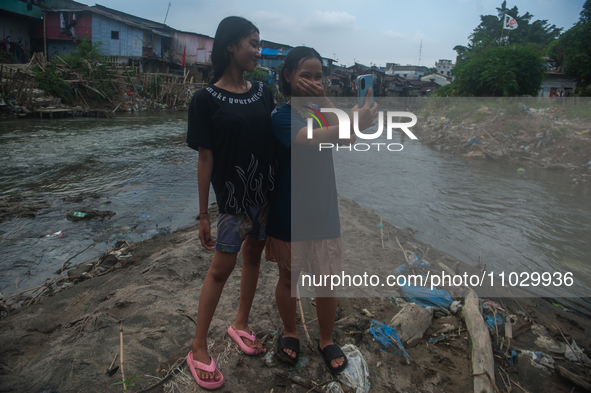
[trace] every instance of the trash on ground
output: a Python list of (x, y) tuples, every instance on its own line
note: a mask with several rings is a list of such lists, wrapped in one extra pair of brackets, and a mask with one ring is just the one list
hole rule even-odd
[(583, 353), (583, 348), (582, 350), (573, 339), (570, 348), (567, 344), (564, 354), (565, 358), (573, 362), (578, 362), (580, 361), (591, 365), (591, 361), (587, 355)]
[(549, 351), (550, 352), (560, 354), (564, 354), (566, 349), (567, 345), (563, 343), (559, 343), (551, 337), (541, 336), (536, 338), (535, 343), (536, 345)]
[[(495, 330), (495, 319), (493, 316), (489, 315), (485, 315), (483, 318), (488, 328), (492, 330)], [(496, 323), (497, 327), (503, 325), (502, 317), (500, 315), (496, 315)]]
[[(376, 320), (372, 320), (369, 331), (373, 338), (378, 342), (385, 348), (393, 347), (395, 350), (394, 352), (399, 354), (404, 357), (405, 355), (408, 359), (412, 360), (406, 351), (395, 329), (382, 323), (382, 322)], [(387, 352), (383, 349), (380, 349), (384, 352)]]
[(526, 356), (530, 358), (534, 366), (541, 365), (554, 369), (555, 360), (549, 355), (542, 352), (536, 351), (530, 351), (526, 350), (521, 352), (521, 354)]
[(348, 366), (338, 375), (338, 379), (344, 384), (355, 390), (355, 393), (368, 393), (370, 390), (370, 385), (368, 367), (362, 355), (357, 347), (351, 344), (346, 344), (341, 348), (348, 360)]
[(453, 302), (453, 300), (447, 291), (435, 288), (431, 289), (424, 287), (410, 285), (408, 284), (404, 286), (399, 286), (403, 296), (407, 298), (408, 300), (424, 307), (433, 307), (438, 309), (449, 315), (448, 309)]
[(59, 231), (45, 236), (46, 238), (53, 237), (58, 237), (63, 238), (65, 235), (62, 230)]

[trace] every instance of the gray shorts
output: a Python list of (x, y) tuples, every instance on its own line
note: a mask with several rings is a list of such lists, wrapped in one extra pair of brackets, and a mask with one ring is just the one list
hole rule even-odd
[(245, 213), (232, 214), (222, 213), (218, 219), (218, 229), (215, 249), (223, 252), (236, 253), (240, 251), (243, 242), (248, 235), (255, 240), (260, 241), (265, 240), (266, 236), (266, 225), (269, 212), (269, 203), (261, 205), (248, 206)]

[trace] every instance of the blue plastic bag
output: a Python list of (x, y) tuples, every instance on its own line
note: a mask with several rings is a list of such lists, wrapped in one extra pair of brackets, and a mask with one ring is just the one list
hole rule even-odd
[[(372, 320), (369, 331), (375, 340), (380, 343), (384, 348), (394, 347), (394, 353), (397, 353), (402, 356), (406, 355), (410, 360), (412, 360), (404, 348), (400, 339), (398, 335), (395, 330), (391, 327), (386, 325), (381, 322), (376, 320)], [(392, 341), (390, 338), (391, 336), (398, 343), (404, 354), (400, 350)], [(386, 352), (383, 348), (382, 352)]]
[(403, 296), (411, 302), (413, 302), (424, 307), (433, 307), (438, 308), (447, 313), (450, 306), (453, 300), (447, 291), (435, 288), (431, 289), (424, 287), (407, 284), (404, 286), (400, 286), (401, 291)]
[[(495, 330), (495, 324), (493, 316), (489, 315), (485, 315), (484, 318), (484, 320), (487, 326), (490, 330)], [(502, 317), (501, 319), (500, 315), (496, 315), (497, 325), (498, 326), (502, 326), (503, 324)]]

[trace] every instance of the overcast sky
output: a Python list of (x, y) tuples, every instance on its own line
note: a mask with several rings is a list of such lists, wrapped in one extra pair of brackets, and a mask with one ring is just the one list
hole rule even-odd
[[(386, 62), (418, 65), (421, 40), (422, 46), (420, 65), (432, 67), (438, 59), (449, 59), (455, 62), (456, 54), (452, 47), (467, 44), (469, 35), (480, 22), (480, 15), (496, 14), (496, 8), (501, 6), (502, 0), (413, 1), (383, 0), (329, 0), (325, 1), (311, 0), (288, 1), (272, 0), (243, 1), (227, 0), (171, 0), (171, 7), (165, 24), (176, 29), (214, 36), (218, 23), (225, 17), (231, 15), (243, 16), (255, 23), (261, 33), (261, 38), (293, 46), (305, 44), (318, 50), (323, 57), (338, 59), (339, 64), (352, 65), (354, 61), (369, 65), (385, 66)], [(521, 16), (527, 12), (534, 15), (533, 20), (543, 19), (566, 30), (578, 21), (584, 0), (507, 0), (507, 8), (518, 7)], [(100, 0), (98, 4), (154, 21), (164, 22), (169, 0)], [(78, 0), (89, 5), (94, 5), (96, 1)]]

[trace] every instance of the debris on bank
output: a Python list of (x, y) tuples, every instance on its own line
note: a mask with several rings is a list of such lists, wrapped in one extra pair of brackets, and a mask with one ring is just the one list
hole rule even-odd
[[(258, 287), (250, 323), (268, 354), (260, 357), (244, 356), (227, 334), (227, 323), (235, 317), (236, 295), (222, 296), (208, 337), (212, 355), (224, 376), (226, 391), (363, 392), (494, 392), (567, 393), (585, 390), (591, 382), (589, 319), (566, 307), (538, 298), (515, 298), (478, 296), (471, 290), (462, 286), (427, 288), (396, 288), (389, 297), (339, 298), (340, 311), (333, 332), (334, 341), (349, 356), (349, 367), (339, 376), (331, 376), (316, 348), (308, 344), (303, 329), (315, 341), (319, 336), (315, 298), (301, 298), (297, 321), (300, 340), (300, 363), (293, 368), (275, 361), (273, 354), (282, 324), (273, 300), (278, 268), (271, 262), (262, 262)], [(16, 391), (39, 391), (25, 388), (36, 378), (40, 387), (48, 383), (61, 391), (66, 384), (87, 392), (91, 383), (98, 390), (122, 379), (113, 366), (113, 356), (120, 351), (120, 320), (125, 326), (126, 372), (139, 376), (135, 381), (137, 391), (147, 391), (156, 385), (166, 384), (168, 391), (190, 391), (197, 388), (190, 372), (183, 363), (193, 338), (198, 293), (213, 254), (198, 245), (198, 225), (136, 244), (119, 242), (95, 262), (71, 267), (65, 262), (59, 280), (0, 301), (2, 316), (11, 311), (0, 326), (0, 334), (7, 349), (4, 363), (13, 369), (5, 382)], [(412, 229), (395, 228), (386, 223), (382, 228), (387, 241), (375, 235), (376, 215), (352, 202), (340, 199), (343, 242), (361, 242), (370, 249), (353, 248), (353, 259), (370, 258), (372, 251), (380, 261), (382, 251), (390, 258), (392, 271), (405, 271), (417, 275), (434, 274), (438, 268), (458, 274), (473, 274), (477, 267), (467, 265), (435, 249), (429, 249), (429, 264), (425, 260), (427, 246), (414, 238)], [(92, 364), (83, 372), (73, 372), (58, 365), (74, 357), (82, 361), (92, 357)], [(241, 275), (233, 274), (228, 280), (226, 291), (237, 294)], [(39, 357), (52, 359), (41, 371), (25, 365), (38, 363)], [(56, 344), (68, 341), (68, 352), (58, 352)], [(114, 271), (112, 278), (97, 278)], [(244, 387), (244, 380), (252, 381), (251, 386)], [(23, 330), (22, 334), (14, 331), (16, 325)], [(30, 311), (22, 306), (34, 304)], [(74, 294), (68, 297), (67, 286)], [(52, 319), (49, 312), (61, 317)], [(22, 378), (33, 373), (35, 378)]]
[[(480, 105), (478, 100), (450, 102), (447, 106), (435, 108), (428, 105), (421, 111), (424, 121), (417, 124), (416, 128), (424, 143), (439, 151), (476, 159), (483, 159), (518, 166), (532, 166), (559, 171), (564, 171), (585, 181), (591, 174), (591, 101), (578, 98), (564, 98), (554, 101), (522, 101), (500, 101), (484, 100)], [(527, 105), (538, 105), (538, 110)]]
[[(121, 63), (106, 61), (100, 62), (84, 60), (85, 73), (75, 69), (58, 56), (54, 62), (48, 63), (41, 54), (35, 53), (28, 64), (0, 64), (0, 118), (22, 118), (26, 117), (51, 118), (59, 118), (68, 116), (87, 117), (112, 117), (115, 112), (131, 112), (177, 110), (186, 110), (195, 91), (205, 86), (203, 82), (193, 82), (193, 76), (152, 73), (139, 73), (137, 68)], [(59, 83), (65, 84), (64, 91), (69, 97), (64, 101), (63, 97), (53, 97), (38, 87), (35, 73), (49, 71), (51, 67), (56, 68), (54, 72)], [(93, 76), (100, 75), (100, 79), (90, 78)]]

